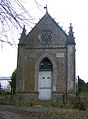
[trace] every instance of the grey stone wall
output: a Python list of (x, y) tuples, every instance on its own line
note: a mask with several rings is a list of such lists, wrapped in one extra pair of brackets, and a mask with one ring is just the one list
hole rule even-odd
[(68, 45), (67, 48), (67, 92), (70, 93), (74, 93), (75, 91), (75, 45)]
[[(53, 91), (61, 92), (65, 92), (63, 91), (66, 90), (66, 58), (65, 60), (66, 54), (66, 49), (64, 48), (60, 49), (58, 48), (48, 49), (50, 48), (46, 49), (31, 49), (25, 48), (25, 51), (23, 55), (23, 51), (21, 55), (25, 56), (24, 57), (24, 59), (23, 57), (21, 61), (19, 58), (20, 62), (18, 63), (22, 65), (20, 66), (18, 66), (19, 73), (18, 74), (19, 76), (17, 77), (20, 82), (21, 80), (21, 84), (19, 81), (19, 91), (20, 89), (21, 87), (21, 91), (32, 92), (38, 91), (38, 82), (39, 66), (41, 61), (44, 57), (48, 57), (52, 63), (53, 65)], [(23, 61), (23, 64), (22, 62)], [(20, 78), (21, 77), (23, 78)]]

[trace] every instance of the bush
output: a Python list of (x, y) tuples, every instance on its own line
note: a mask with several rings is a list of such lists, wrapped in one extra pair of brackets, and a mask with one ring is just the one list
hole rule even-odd
[(71, 100), (71, 102), (75, 107), (76, 108), (80, 109), (81, 110), (86, 110), (88, 107), (88, 96), (76, 96), (75, 98)]

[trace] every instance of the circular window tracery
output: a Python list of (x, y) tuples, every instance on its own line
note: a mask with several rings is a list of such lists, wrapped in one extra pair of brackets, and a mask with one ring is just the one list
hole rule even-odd
[(43, 32), (40, 37), (40, 39), (42, 43), (47, 45), (51, 43), (52, 38), (52, 34), (50, 32), (46, 31), (47, 32)]

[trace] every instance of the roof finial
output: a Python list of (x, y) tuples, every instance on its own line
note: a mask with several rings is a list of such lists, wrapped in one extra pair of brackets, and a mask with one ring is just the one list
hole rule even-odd
[(47, 5), (43, 8), (46, 9), (46, 13), (48, 13)]
[(70, 37), (74, 37), (73, 32), (73, 30), (72, 23), (70, 23), (69, 31), (69, 35)]
[(72, 23), (70, 23), (70, 25), (68, 35), (68, 39), (67, 43), (70, 44), (75, 44), (75, 40), (73, 39), (75, 39), (73, 30)]
[(24, 39), (26, 35), (26, 31), (25, 26), (24, 24), (23, 28), (20, 39)]

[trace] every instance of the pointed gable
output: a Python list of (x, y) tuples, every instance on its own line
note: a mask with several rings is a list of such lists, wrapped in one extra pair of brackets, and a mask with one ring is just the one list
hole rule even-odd
[[(64, 47), (66, 44), (67, 38), (68, 36), (64, 31), (55, 21), (48, 13), (49, 12), (47, 12), (36, 25), (28, 34), (26, 37), (26, 40), (23, 42), (26, 42), (26, 45), (29, 47), (36, 47), (34, 48), (41, 47), (46, 47), (44, 46), (48, 47), (46, 46), (50, 47), (48, 46), (53, 47), (51, 46), (59, 47), (57, 46)], [(51, 33), (52, 37), (51, 35), (52, 39), (51, 43), (48, 42), (48, 36), (49, 38)], [(45, 41), (46, 43), (47, 44), (42, 43), (42, 40), (47, 40)], [(41, 41), (41, 38), (43, 36), (43, 37), (47, 37), (47, 39), (43, 38)], [(45, 33), (47, 35), (45, 36), (44, 35)], [(41, 34), (44, 34), (42, 35), (41, 37)]]

